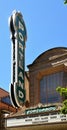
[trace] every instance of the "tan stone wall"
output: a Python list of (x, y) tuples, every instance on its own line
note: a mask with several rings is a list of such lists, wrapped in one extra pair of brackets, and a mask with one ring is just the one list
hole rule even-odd
[(26, 76), (25, 74), (25, 84), (26, 96), (26, 100), (29, 101), (29, 81)]

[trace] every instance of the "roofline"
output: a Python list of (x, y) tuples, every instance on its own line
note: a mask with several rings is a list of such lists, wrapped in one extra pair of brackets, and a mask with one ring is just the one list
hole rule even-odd
[(0, 87), (0, 89), (8, 93), (9, 95), (9, 92)]
[(37, 59), (45, 53), (46, 53), (52, 50), (57, 49), (67, 49), (67, 47), (55, 47), (50, 49), (49, 49), (40, 54), (32, 63), (32, 64), (30, 64), (26, 66), (29, 68), (33, 63), (34, 64)]

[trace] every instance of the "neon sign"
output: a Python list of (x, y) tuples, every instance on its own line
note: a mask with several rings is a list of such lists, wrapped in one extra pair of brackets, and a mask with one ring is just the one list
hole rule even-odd
[(25, 114), (28, 114), (26, 115), (31, 114), (40, 113), (44, 112), (55, 111), (57, 109), (56, 106), (50, 106), (48, 107), (37, 108), (29, 109), (25, 110)]
[(12, 67), (11, 71), (12, 70), (11, 76), (11, 80), (10, 93), (11, 100), (14, 107), (20, 107), (24, 105), (25, 101), (25, 84), (24, 80), (25, 68), (25, 42), (27, 38), (27, 34), (25, 24), (21, 13), (19, 12), (14, 11), (12, 15), (10, 16), (9, 20), (9, 24), (11, 33), (12, 47), (12, 62), (11, 69)]

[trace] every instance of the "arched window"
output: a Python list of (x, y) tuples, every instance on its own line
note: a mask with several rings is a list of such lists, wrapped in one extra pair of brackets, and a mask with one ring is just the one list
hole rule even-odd
[(44, 104), (53, 103), (60, 102), (61, 100), (61, 98), (59, 94), (56, 90), (56, 87), (61, 86), (63, 86), (63, 72), (56, 72), (58, 73), (51, 74), (43, 77), (40, 81), (40, 102)]

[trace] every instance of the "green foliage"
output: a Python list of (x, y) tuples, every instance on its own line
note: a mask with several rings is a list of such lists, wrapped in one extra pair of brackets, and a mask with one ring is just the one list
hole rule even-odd
[(57, 93), (58, 91), (62, 97), (63, 96), (66, 100), (67, 98), (67, 88), (62, 87), (58, 86), (56, 89)]
[(61, 109), (61, 112), (65, 114), (67, 114), (67, 101), (66, 99), (63, 103), (63, 105)]
[(63, 104), (61, 110), (61, 111), (63, 114), (67, 114), (67, 88), (62, 87), (58, 86), (56, 89), (56, 91), (60, 93), (60, 94), (64, 99)]
[(67, 0), (64, 0), (64, 4), (67, 4)]

